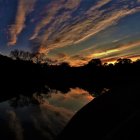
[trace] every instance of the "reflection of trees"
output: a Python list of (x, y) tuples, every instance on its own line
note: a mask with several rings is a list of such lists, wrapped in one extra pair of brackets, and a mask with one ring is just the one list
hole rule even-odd
[(28, 106), (31, 105), (39, 105), (45, 102), (44, 101), (44, 100), (42, 95), (37, 93), (36, 93), (31, 96), (26, 96), (20, 95), (10, 100), (9, 99), (9, 104), (13, 107), (15, 108)]

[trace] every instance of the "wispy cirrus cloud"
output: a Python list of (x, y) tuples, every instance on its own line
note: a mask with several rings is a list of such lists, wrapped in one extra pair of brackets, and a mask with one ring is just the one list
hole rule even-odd
[[(123, 35), (120, 38), (118, 34), (123, 34), (126, 36), (129, 34), (129, 40), (135, 40), (130, 38), (135, 34), (130, 33), (135, 31), (132, 28), (130, 32), (127, 26), (130, 28), (128, 21), (130, 21), (129, 17), (137, 21), (132, 23), (137, 25), (138, 19), (136, 15), (140, 10), (140, 1), (138, 0), (133, 1), (131, 0), (87, 0), (89, 1), (83, 0), (49, 0), (45, 1), (35, 0), (17, 0), (13, 6), (14, 8), (17, 4), (16, 14), (11, 12), (11, 16), (16, 16), (13, 24), (12, 20), (7, 23), (8, 29), (9, 27), (8, 34), (6, 31), (7, 39), (9, 36), (9, 41), (6, 43), (10, 46), (17, 46), (17, 42), (20, 36), (20, 41), (21, 47), (25, 47), (34, 52), (39, 52), (45, 54), (47, 58), (54, 58), (51, 60), (56, 60), (61, 63), (62, 62), (68, 62), (72, 65), (80, 65), (85, 64), (93, 58), (99, 58), (104, 59), (108, 57), (122, 56), (122, 54), (127, 55), (131, 49), (127, 46), (123, 46), (120, 42), (128, 42), (128, 38), (123, 40)], [(121, 25), (125, 26), (124, 31), (114, 32), (115, 34), (112, 35), (110, 29), (117, 30)], [(114, 44), (120, 44), (114, 48), (109, 44), (109, 40)], [(110, 46), (102, 46), (108, 44), (110, 45)], [(124, 21), (128, 22), (124, 25)], [(23, 37), (25, 38), (25, 42), (23, 41)], [(134, 44), (133, 51), (136, 46)], [(102, 43), (99, 41), (101, 38)], [(51, 53), (57, 51), (53, 54)], [(93, 44), (93, 40), (95, 41)], [(77, 47), (76, 49), (73, 47)], [(107, 35), (110, 34), (111, 36)], [(94, 47), (91, 46), (94, 45)]]
[[(80, 3), (81, 0), (76, 0), (78, 1), (73, 0), (69, 1), (68, 0), (64, 1), (66, 0), (62, 0), (58, 1), (56, 0), (51, 2), (45, 7), (46, 9), (45, 14), (47, 15), (44, 17), (43, 18), (40, 22), (36, 27), (34, 33), (30, 39), (31, 39), (31, 40), (36, 38), (39, 34), (42, 28), (47, 26), (47, 25), (51, 23), (52, 21), (54, 22), (51, 24), (53, 24), (46, 32), (45, 34), (46, 38), (47, 40), (50, 34), (49, 33), (53, 32), (53, 28), (57, 29), (56, 28), (55, 25), (56, 27), (59, 23), (60, 24), (70, 18), (71, 9), (73, 12), (73, 9), (77, 7)], [(60, 9), (61, 10), (64, 9), (65, 9), (64, 14), (63, 12), (62, 16), (57, 15)], [(55, 17), (59, 19), (56, 19), (56, 21), (53, 21), (56, 18), (54, 17), (57, 16)]]
[[(101, 49), (99, 48), (98, 50), (94, 50), (94, 46), (88, 49), (85, 49), (80, 52), (76, 55), (70, 56), (65, 57), (63, 60), (63, 61), (70, 62), (68, 63), (72, 66), (80, 66), (86, 64), (92, 59), (98, 58), (102, 60), (104, 62), (114, 62), (119, 58), (129, 58), (133, 60), (135, 60), (139, 58), (140, 58), (139, 55), (135, 55), (137, 54), (137, 49), (139, 49), (140, 45), (140, 41), (138, 40), (136, 41), (130, 42), (123, 44), (119, 44), (117, 45), (113, 48), (106, 48), (102, 49), (101, 47)], [(59, 63), (59, 56), (57, 59)], [(62, 59), (61, 60), (62, 62)]]
[(22, 31), (25, 27), (26, 25), (25, 26), (26, 17), (29, 13), (33, 11), (34, 5), (36, 1), (37, 0), (29, 0), (31, 1), (25, 0), (18, 0), (17, 11), (15, 19), (15, 23), (13, 25), (9, 25), (11, 26), (9, 30), (10, 36), (10, 38), (8, 44), (10, 46), (15, 45), (17, 41), (18, 37), (18, 36)]
[(121, 57), (117, 56), (105, 58), (103, 60), (104, 63), (115, 63), (117, 59), (121, 58), (126, 59), (132, 59), (130, 60), (135, 61), (139, 59), (140, 59), (140, 55), (136, 55), (134, 54), (132, 55), (125, 55), (122, 57), (123, 56), (119, 56)]
[[(99, 58), (103, 60), (105, 62), (110, 62), (114, 61), (113, 62), (117, 60), (115, 59), (122, 58), (133, 58), (133, 60), (134, 60), (136, 52), (134, 50), (140, 47), (140, 42), (138, 39), (137, 41), (129, 42), (124, 44), (120, 44), (116, 46), (117, 47), (111, 49), (110, 47), (110, 49), (108, 48), (105, 50), (106, 49), (102, 50), (98, 50), (98, 52), (89, 53), (86, 57), (90, 60), (94, 58)], [(88, 53), (91, 50), (87, 50)], [(138, 59), (138, 54), (137, 57)]]
[[(43, 50), (43, 52), (47, 54), (50, 50), (52, 50), (56, 48), (59, 48), (79, 43), (93, 36), (109, 27), (115, 24), (121, 19), (126, 16), (133, 14), (139, 11), (140, 11), (140, 7), (135, 5), (135, 3), (128, 2), (124, 1), (117, 1), (111, 6), (103, 8), (104, 5), (105, 7), (108, 3), (112, 2), (112, 0), (108, 0), (95, 2), (90, 7), (85, 10), (80, 9), (80, 3), (84, 1), (80, 0), (76, 3), (72, 2), (73, 3), (67, 3), (70, 1), (65, 1), (58, 3), (56, 2), (52, 9), (52, 13), (50, 15), (50, 10), (48, 10), (48, 14), (47, 15), (37, 26), (35, 30), (35, 32), (31, 38), (32, 39), (38, 39), (40, 43), (38, 50), (39, 51)], [(39, 35), (38, 36), (40, 29), (47, 25), (48, 25), (42, 35)], [(72, 17), (72, 16), (75, 12), (80, 11), (77, 16)], [(69, 10), (62, 11), (60, 12), (63, 8), (68, 8), (69, 6)], [(49, 8), (51, 4), (50, 4), (48, 8), (49, 9), (51, 8)]]

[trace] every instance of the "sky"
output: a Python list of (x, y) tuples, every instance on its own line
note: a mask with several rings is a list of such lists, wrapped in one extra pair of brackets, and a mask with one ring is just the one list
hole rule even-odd
[(69, 62), (72, 66), (77, 66), (85, 64), (92, 59), (99, 58), (105, 62), (112, 62), (121, 57), (124, 58), (130, 58), (133, 60), (140, 58), (140, 0), (0, 0), (0, 53), (8, 55), (11, 50), (17, 49), (26, 51), (43, 53), (46, 57), (59, 62)]

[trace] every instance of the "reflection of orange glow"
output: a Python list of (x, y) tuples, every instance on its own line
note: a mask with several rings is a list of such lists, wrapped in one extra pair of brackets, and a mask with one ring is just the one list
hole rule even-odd
[(74, 88), (76, 89), (71, 89), (70, 93), (66, 95), (68, 96), (75, 97), (83, 96), (88, 100), (86, 101), (91, 101), (94, 97), (89, 94), (90, 93), (80, 88)]
[(74, 88), (76, 89), (71, 89), (71, 92), (75, 94), (75, 93), (78, 94), (85, 93), (89, 93), (84, 90), (79, 88)]
[(51, 104), (58, 107), (58, 106), (61, 107), (65, 108), (72, 111), (73, 112), (75, 112), (79, 110), (88, 103), (92, 100), (93, 100), (94, 97), (89, 94), (90, 93), (84, 90), (79, 88), (74, 88), (76, 89), (70, 89), (70, 91), (66, 94), (60, 93), (62, 92), (57, 92), (57, 95), (55, 91), (51, 93), (51, 98), (48, 98), (49, 105), (50, 104)]

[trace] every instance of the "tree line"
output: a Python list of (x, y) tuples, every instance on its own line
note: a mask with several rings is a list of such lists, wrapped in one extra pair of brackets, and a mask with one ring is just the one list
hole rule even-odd
[(92, 94), (100, 95), (106, 90), (114, 88), (117, 88), (117, 86), (127, 87), (128, 86), (132, 86), (138, 84), (137, 82), (140, 78), (140, 60), (134, 61), (134, 62), (129, 59), (124, 59), (120, 58), (113, 64), (105, 64), (99, 59), (93, 59), (83, 66), (75, 67), (71, 67), (68, 63), (64, 62), (58, 65), (51, 65), (51, 60), (47, 59), (49, 58), (43, 59), (47, 57), (42, 54), (32, 54), (27, 52), (15, 50), (10, 52), (10, 58), (5, 56), (0, 55), (0, 73), (1, 77), (0, 82), (1, 86), (1, 90), (5, 90), (5, 92), (9, 93), (9, 91), (14, 91), (18, 93), (22, 92), (27, 94), (30, 92), (34, 92), (42, 90), (45, 92), (46, 88), (48, 88), (60, 90), (65, 93), (71, 88), (79, 87), (84, 89), (88, 91)]

